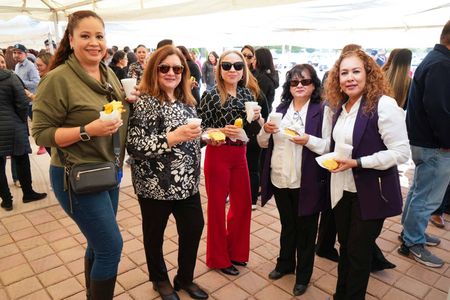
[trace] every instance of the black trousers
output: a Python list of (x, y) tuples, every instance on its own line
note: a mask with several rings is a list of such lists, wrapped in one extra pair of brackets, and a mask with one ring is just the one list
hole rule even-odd
[(251, 191), (252, 204), (255, 205), (257, 202), (258, 195), (260, 184), (260, 162), (261, 148), (255, 143), (248, 143), (247, 146), (246, 159), (247, 157), (247, 163), (249, 171)]
[[(24, 196), (33, 192), (32, 185), (30, 165), (29, 154), (28, 153), (18, 156), (12, 156), (15, 161), (16, 165), (17, 174)], [(6, 174), (5, 169), (6, 161), (6, 157), (0, 157), (0, 196), (3, 200), (8, 202), (12, 200), (12, 196), (9, 188)]]
[(361, 220), (359, 201), (356, 193), (344, 192), (343, 198), (339, 202), (334, 209), (335, 218), (339, 244), (340, 244), (340, 256), (338, 266), (338, 276), (336, 290), (334, 297), (335, 300), (364, 300), (365, 296), (371, 268), (373, 251), (373, 246), (382, 229), (384, 219), (366, 220)]
[(336, 227), (334, 215), (333, 210), (329, 209), (320, 213), (320, 221), (318, 231), (317, 242), (316, 249), (317, 253), (328, 253), (332, 252), (335, 246), (336, 236)]
[(164, 233), (170, 213), (174, 215), (179, 237), (178, 244), (179, 248), (178, 255), (178, 279), (183, 283), (192, 283), (199, 243), (204, 225), (204, 221), (200, 199), (200, 194), (198, 193), (184, 200), (159, 200), (138, 198), (141, 208), (144, 245), (150, 281), (163, 281), (168, 280), (167, 270), (163, 255), (163, 247)]
[(315, 240), (317, 232), (318, 214), (307, 216), (298, 216), (299, 189), (281, 189), (275, 188), (274, 193), (276, 203), (280, 216), (281, 225), (280, 246), (280, 253), (277, 261), (276, 270), (287, 273), (296, 271), (296, 283), (306, 285), (309, 283), (313, 270), (315, 251)]

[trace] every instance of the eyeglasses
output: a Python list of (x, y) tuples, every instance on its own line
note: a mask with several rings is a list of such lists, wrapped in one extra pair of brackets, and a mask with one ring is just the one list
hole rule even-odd
[(251, 54), (241, 54), (247, 59), (252, 59), (254, 56)]
[(231, 67), (234, 67), (235, 70), (238, 71), (242, 70), (244, 67), (244, 63), (242, 62), (237, 62), (233, 63), (227, 62), (222, 62), (221, 65), (222, 69), (226, 71), (232, 70), (231, 69)]
[(164, 74), (168, 73), (172, 67), (173, 72), (177, 75), (181, 74), (183, 72), (184, 66), (180, 65), (171, 66), (167, 64), (160, 64), (158, 67), (158, 71)]
[(313, 83), (313, 80), (311, 79), (304, 79), (300, 80), (291, 80), (290, 82), (290, 86), (292, 87), (296, 87), (300, 82), (303, 86), (307, 86)]

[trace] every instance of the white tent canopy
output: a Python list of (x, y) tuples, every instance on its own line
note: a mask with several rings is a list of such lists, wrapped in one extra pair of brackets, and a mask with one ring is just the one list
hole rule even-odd
[(21, 15), (26, 15), (34, 19), (42, 21), (64, 23), (67, 15), (76, 10), (87, 9), (95, 10), (107, 23), (106, 30), (109, 45), (132, 46), (143, 43), (150, 47), (154, 46), (159, 39), (172, 38), (176, 43), (192, 47), (219, 47), (238, 46), (243, 44), (264, 45), (282, 44), (321, 48), (339, 48), (348, 43), (358, 43), (366, 47), (430, 47), (439, 41), (439, 35), (443, 25), (448, 21), (450, 14), (450, 3), (446, 0), (306, 0), (302, 1), (234, 0), (227, 1), (205, 0), (139, 0), (115, 1), (109, 0), (73, 1), (31, 0), (25, 1), (0, 0), (0, 20), (9, 20), (5, 23), (0, 23), (0, 46), (5, 47), (5, 42), (13, 44), (11, 36), (22, 38), (15, 40), (24, 42), (36, 35), (41, 46), (49, 30), (55, 35), (55, 27), (49, 23), (28, 25), (29, 31), (22, 33), (17, 31), (24, 26), (8, 26), (11, 18)]

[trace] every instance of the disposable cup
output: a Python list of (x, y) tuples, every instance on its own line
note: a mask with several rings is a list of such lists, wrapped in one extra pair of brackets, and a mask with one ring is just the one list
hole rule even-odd
[(247, 101), (249, 102), (245, 102), (245, 108), (247, 112), (251, 110), (252, 112), (253, 110), (253, 108), (257, 106), (258, 106), (258, 102), (254, 101)]
[(277, 112), (274, 112), (270, 113), (269, 117), (269, 121), (273, 122), (277, 127), (280, 127), (282, 118), (282, 113)]
[(335, 149), (334, 153), (335, 151), (337, 155), (337, 158), (344, 159), (351, 158), (352, 150), (353, 150), (353, 146), (348, 144), (340, 143), (336, 143)]
[(134, 89), (136, 85), (137, 81), (136, 78), (127, 78), (121, 80), (122, 84), (123, 87), (126, 95), (128, 97), (132, 96), (131, 93)]
[(187, 120), (187, 124), (196, 124), (194, 125), (200, 126), (202, 121), (202, 119), (200, 118), (188, 118)]
[(258, 106), (258, 102), (252, 101), (247, 101), (249, 102), (245, 102), (245, 107), (247, 118), (247, 122), (250, 123), (251, 123), (254, 117), (254, 108)]

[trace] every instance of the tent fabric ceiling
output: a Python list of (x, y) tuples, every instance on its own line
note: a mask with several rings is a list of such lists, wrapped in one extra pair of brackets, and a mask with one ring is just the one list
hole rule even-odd
[[(162, 38), (173, 38), (177, 43), (192, 47), (215, 47), (247, 44), (261, 45), (282, 44), (321, 48), (338, 48), (348, 43), (358, 43), (368, 47), (430, 47), (439, 40), (439, 35), (443, 25), (448, 21), (450, 14), (450, 2), (443, 0), (311, 0), (296, 1), (238, 0), (227, 1), (205, 0), (132, 0), (123, 1), (99, 0), (57, 0), (32, 0), (22, 1), (0, 0), (0, 20), (7, 20), (18, 15), (27, 15), (36, 20), (54, 21), (56, 15), (61, 23), (65, 22), (69, 13), (82, 9), (93, 9), (107, 22), (106, 29), (109, 44), (134, 45), (141, 43), (152, 45)], [(5, 33), (4, 27), (0, 22), (0, 46), (4, 46), (2, 37)]]
[(36, 19), (44, 21), (55, 21), (55, 13), (59, 20), (65, 20), (66, 16), (71, 13), (78, 10), (93, 10), (99, 13), (105, 21), (122, 21), (175, 17), (190, 15), (198, 15), (211, 13), (228, 11), (293, 3), (302, 2), (298, 0), (208, 0), (128, 0), (124, 1), (102, 0), (88, 0), (84, 1), (76, 0), (60, 0), (56, 1), (48, 0), (34, 0), (22, 1), (0, 0), (0, 16), (2, 19), (11, 18), (19, 13), (23, 14), (27, 14)]

